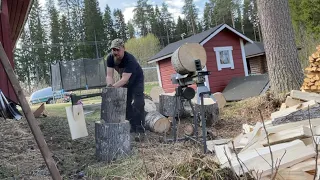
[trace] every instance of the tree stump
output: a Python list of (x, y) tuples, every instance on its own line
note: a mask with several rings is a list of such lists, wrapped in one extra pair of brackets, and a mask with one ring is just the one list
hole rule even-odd
[(127, 89), (125, 88), (104, 88), (102, 92), (101, 114), (101, 119), (106, 123), (117, 123), (122, 122), (126, 120), (126, 113), (127, 93)]
[[(204, 107), (204, 113), (206, 120), (206, 124), (207, 126), (211, 126), (215, 124), (219, 121), (219, 108), (217, 103), (213, 103), (210, 101), (206, 101), (205, 99), (207, 98), (204, 98), (204, 104), (203, 109)], [(201, 115), (201, 103), (199, 104), (196, 103), (195, 106), (195, 111), (196, 113)]]
[(179, 99), (177, 103), (176, 100), (176, 96), (173, 94), (164, 94), (166, 93), (159, 95), (159, 112), (163, 115), (167, 117), (172, 117), (174, 116), (174, 112), (176, 109), (177, 113), (179, 109), (180, 110), (179, 113), (180, 117), (186, 117), (188, 113), (184, 110), (184, 107), (181, 101)]
[(119, 158), (121, 158), (127, 156), (131, 153), (130, 138), (130, 125), (129, 121), (125, 121), (118, 123), (102, 123), (99, 121), (95, 123), (96, 145), (96, 156), (99, 162), (100, 161), (105, 161), (109, 163)]
[(130, 154), (131, 149), (130, 140), (130, 123), (126, 119), (127, 88), (104, 88), (102, 92), (101, 115), (101, 120), (95, 123), (96, 152), (96, 156), (99, 161), (107, 161), (108, 163), (112, 161)]
[(146, 128), (153, 132), (160, 133), (168, 132), (170, 128), (171, 125), (169, 119), (165, 117), (157, 111), (150, 111), (152, 112), (148, 112), (145, 119), (146, 124)]

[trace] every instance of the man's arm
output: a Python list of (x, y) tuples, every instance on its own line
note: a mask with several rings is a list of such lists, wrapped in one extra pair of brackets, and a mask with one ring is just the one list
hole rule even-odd
[(114, 76), (114, 68), (107, 67), (107, 75), (106, 79), (107, 85), (111, 85), (109, 84), (113, 85), (114, 83), (113, 74)]
[(113, 87), (117, 87), (116, 88), (124, 86), (129, 80), (130, 76), (131, 78), (132, 73), (124, 73), (123, 72), (122, 77), (119, 81), (114, 84), (113, 83)]

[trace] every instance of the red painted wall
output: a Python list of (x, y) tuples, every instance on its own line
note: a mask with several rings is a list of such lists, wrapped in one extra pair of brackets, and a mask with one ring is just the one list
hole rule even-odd
[[(207, 53), (207, 70), (212, 72), (209, 76), (209, 81), (211, 92), (222, 92), (227, 85), (233, 77), (243, 76), (245, 75), (241, 51), (241, 47), (239, 37), (232, 32), (228, 30), (223, 30), (218, 34), (210, 40), (203, 45)], [(216, 60), (216, 56), (215, 52), (213, 48), (216, 47), (221, 47), (224, 46), (233, 46), (233, 50), (232, 53), (235, 69), (228, 68), (218, 71)], [(165, 92), (171, 92), (175, 91), (176, 85), (173, 85), (171, 81), (171, 74), (176, 73), (173, 68), (171, 64), (171, 59), (167, 58), (158, 62), (159, 63), (160, 73), (163, 88)]]
[[(13, 55), (13, 43), (12, 36), (9, 19), (9, 13), (8, 2), (12, 2), (7, 0), (3, 0), (2, 3), (2, 11), (0, 15), (0, 41), (6, 53), (13, 68), (14, 68)], [(3, 92), (6, 97), (15, 102), (18, 103), (18, 101), (15, 93), (3, 67), (1, 63), (0, 64), (0, 88)]]
[[(222, 92), (224, 89), (228, 84), (233, 77), (237, 77), (245, 75), (242, 57), (240, 41), (239, 36), (236, 35), (232, 32), (226, 29), (219, 33), (214, 37), (204, 44), (204, 47), (207, 53), (207, 70), (212, 72), (210, 76), (209, 74), (209, 80), (210, 88), (212, 92)], [(224, 46), (232, 46), (233, 48), (232, 53), (234, 64), (234, 69), (228, 68), (224, 69), (223, 67), (221, 70), (222, 71), (218, 71), (215, 52), (213, 48), (216, 47), (222, 47)]]

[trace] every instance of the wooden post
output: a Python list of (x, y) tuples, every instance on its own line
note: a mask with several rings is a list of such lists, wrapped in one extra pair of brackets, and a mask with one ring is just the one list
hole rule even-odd
[(13, 87), (15, 92), (18, 97), (19, 102), (28, 122), (30, 128), (32, 132), (43, 157), (49, 171), (50, 171), (51, 175), (54, 180), (62, 179), (58, 170), (56, 166), (56, 164), (48, 147), (45, 140), (43, 135), (39, 127), (28, 103), (26, 99), (22, 89), (19, 83), (18, 79), (17, 79), (4, 50), (2, 44), (0, 44), (0, 56), (1, 62)]
[[(206, 119), (206, 124), (207, 126), (211, 126), (215, 124), (219, 121), (219, 108), (217, 103), (211, 103), (209, 100), (207, 103), (204, 97), (204, 106), (203, 104), (204, 111), (204, 115)], [(200, 113), (201, 111), (201, 105), (196, 103), (195, 105), (195, 109), (196, 113)]]
[(130, 136), (130, 124), (128, 120), (126, 120), (126, 114), (127, 92), (127, 88), (119, 88), (107, 87), (102, 90), (101, 116), (101, 122), (98, 120), (95, 124), (96, 152), (96, 156), (99, 161), (105, 161), (109, 163), (114, 160), (129, 155), (131, 151)]
[(101, 119), (106, 123), (117, 123), (122, 122), (126, 120), (126, 113), (127, 93), (127, 89), (125, 88), (103, 88), (102, 94), (101, 113)]

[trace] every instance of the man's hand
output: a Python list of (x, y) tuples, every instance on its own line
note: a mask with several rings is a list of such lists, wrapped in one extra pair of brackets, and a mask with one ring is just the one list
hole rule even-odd
[(113, 85), (112, 84), (108, 84), (107, 87), (113, 87)]
[(113, 85), (115, 87), (124, 87), (122, 86), (126, 85), (130, 78), (132, 74), (133, 73), (123, 73), (122, 76), (121, 80), (120, 80)]

